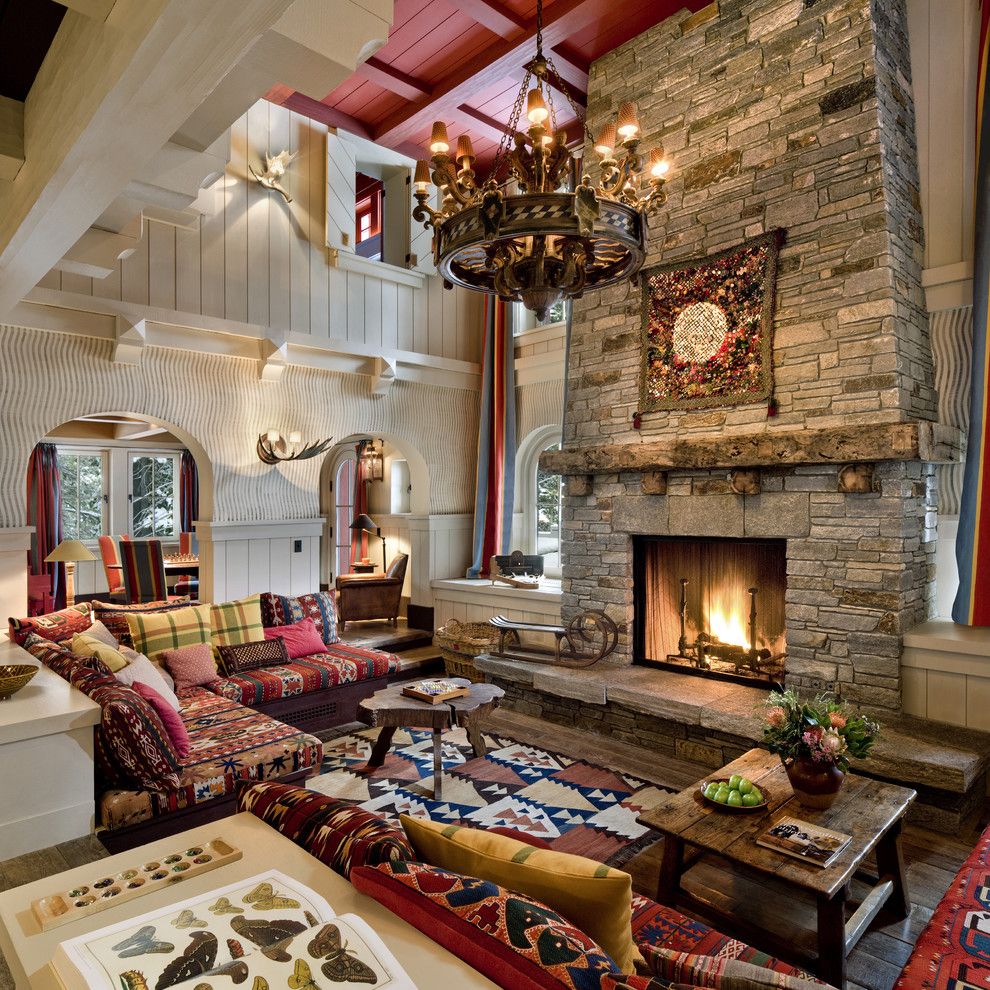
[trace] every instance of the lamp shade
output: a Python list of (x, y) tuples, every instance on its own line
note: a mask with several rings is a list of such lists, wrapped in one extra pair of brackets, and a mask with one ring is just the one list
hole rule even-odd
[(366, 512), (357, 516), (351, 524), (349, 528), (356, 530), (363, 530), (375, 532), (379, 529), (377, 525)]
[(45, 558), (45, 562), (64, 562), (91, 561), (96, 559), (95, 555), (78, 540), (64, 540)]

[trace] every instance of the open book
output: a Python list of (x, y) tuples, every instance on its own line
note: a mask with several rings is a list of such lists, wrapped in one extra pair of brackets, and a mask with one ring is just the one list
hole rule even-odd
[(376, 990), (415, 990), (415, 986), (371, 927), (355, 915), (336, 916), (329, 904), (312, 890), (277, 871), (268, 871), (251, 878), (61, 943), (51, 964), (66, 990), (164, 990), (168, 987), (192, 988), (204, 983), (218, 986), (245, 985), (245, 990), (281, 990), (287, 986), (307, 990), (330, 986), (338, 990), (369, 988)]

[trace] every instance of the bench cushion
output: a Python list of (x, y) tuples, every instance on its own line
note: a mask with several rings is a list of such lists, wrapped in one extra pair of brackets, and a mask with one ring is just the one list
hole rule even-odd
[(179, 774), (178, 787), (162, 792), (109, 789), (100, 796), (100, 816), (103, 826), (116, 829), (233, 793), (238, 779), (265, 780), (320, 766), (323, 746), (320, 740), (263, 714), (201, 688), (191, 688), (182, 692), (180, 713), (190, 738), (190, 751)]
[(248, 671), (221, 678), (211, 687), (224, 697), (249, 706), (263, 704), (336, 686), (385, 676), (397, 668), (398, 660), (394, 655), (380, 651), (351, 647), (337, 642), (324, 653), (294, 660), (288, 663)]

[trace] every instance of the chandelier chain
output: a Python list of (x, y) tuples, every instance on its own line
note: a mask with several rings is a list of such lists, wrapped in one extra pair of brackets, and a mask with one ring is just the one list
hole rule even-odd
[(510, 144), (517, 130), (522, 113), (523, 104), (526, 98), (532, 73), (528, 68), (525, 77), (518, 93), (511, 112), (510, 117), (502, 136), (490, 173), (490, 179), (498, 181), (502, 169), (507, 161)]

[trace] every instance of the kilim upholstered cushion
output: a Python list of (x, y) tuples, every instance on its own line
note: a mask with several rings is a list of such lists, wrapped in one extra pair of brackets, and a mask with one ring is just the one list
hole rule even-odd
[[(391, 668), (390, 654), (378, 653), (377, 657), (357, 661), (339, 658), (327, 653), (296, 659), (284, 664), (245, 671), (223, 677), (211, 687), (226, 698), (251, 706), (321, 690), (343, 684), (385, 676)], [(341, 644), (335, 644), (331, 649), (335, 649)]]
[(990, 828), (987, 828), (958, 872), (923, 930), (907, 963), (894, 986), (894, 990), (966, 990), (973, 987), (985, 987), (990, 966)]
[(673, 983), (702, 988), (737, 990), (740, 986), (784, 990), (821, 990), (822, 982), (804, 973), (789, 973), (738, 959), (717, 955), (704, 955), (676, 951), (660, 947), (644, 946), (642, 951), (648, 970), (666, 985)]
[(82, 657), (74, 654), (62, 644), (49, 641), (36, 634), (30, 633), (22, 645), (26, 650), (47, 667), (69, 682), (72, 672), (79, 668), (93, 670), (103, 675), (112, 675), (110, 669), (97, 657)]
[(343, 876), (348, 877), (352, 869), (361, 866), (375, 866), (386, 862), (415, 859), (415, 853), (401, 830), (374, 813), (301, 787), (274, 782), (266, 782), (246, 788), (239, 796), (238, 811), (249, 811)]
[(218, 696), (203, 688), (191, 688), (181, 693), (181, 715), (189, 736), (190, 752), (184, 761), (177, 789), (161, 792), (150, 792), (131, 789), (109, 789), (98, 797), (101, 823), (109, 828), (117, 829), (234, 793), (237, 780), (261, 781), (319, 767), (322, 759), (322, 743), (315, 737), (302, 732), (264, 714)]
[(238, 644), (261, 640), (264, 638), (259, 595), (254, 595), (243, 599), (211, 605), (210, 610), (211, 638), (215, 654), (221, 646)]
[(75, 633), (85, 631), (92, 623), (91, 607), (89, 603), (80, 603), (59, 611), (31, 617), (19, 618), (10, 617), (8, 621), (10, 639), (21, 646), (29, 634), (33, 633), (54, 642), (70, 639)]
[(338, 619), (336, 606), (333, 594), (329, 592), (320, 592), (301, 596), (293, 597), (264, 593), (260, 596), (262, 622), (265, 628), (294, 624), (304, 618), (309, 617), (313, 619), (324, 643), (328, 645), (338, 642)]
[(235, 645), (218, 647), (222, 670), (229, 674), (236, 674), (255, 669), (288, 663), (289, 657), (284, 641), (280, 639), (269, 640), (261, 639), (253, 642), (247, 642)]
[(174, 600), (132, 604), (122, 604), (107, 602), (93, 602), (93, 621), (101, 621), (120, 645), (134, 648), (127, 620), (129, 614), (161, 613), (187, 608), (193, 601), (187, 598)]
[(444, 871), (424, 864), (399, 862), (352, 869), (350, 880), (356, 889), (370, 896), (500, 986), (521, 990), (597, 990), (605, 974), (620, 975), (618, 965), (588, 936), (545, 905), (489, 882)]
[(166, 612), (142, 613), (131, 612), (127, 614), (127, 621), (134, 649), (145, 655), (153, 662), (162, 662), (164, 651), (211, 642), (210, 605), (199, 605)]

